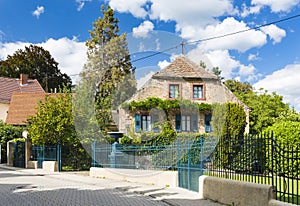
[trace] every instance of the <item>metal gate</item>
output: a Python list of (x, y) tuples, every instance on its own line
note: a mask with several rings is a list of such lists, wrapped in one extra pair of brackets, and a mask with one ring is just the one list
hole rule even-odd
[(43, 161), (57, 161), (58, 165), (58, 170), (61, 171), (61, 145), (59, 144), (56, 146), (32, 146), (31, 149), (31, 160), (34, 160), (38, 162), (38, 168), (42, 168)]
[(14, 145), (14, 154), (13, 165), (14, 167), (18, 167), (25, 168), (25, 142), (15, 142)]

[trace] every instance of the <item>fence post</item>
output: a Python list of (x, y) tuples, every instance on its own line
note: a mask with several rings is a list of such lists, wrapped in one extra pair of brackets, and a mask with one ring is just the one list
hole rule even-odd
[(62, 162), (61, 158), (62, 160), (61, 155), (61, 145), (62, 144), (58, 143), (57, 148), (57, 155), (58, 167), (58, 171), (61, 172), (62, 170)]
[(203, 174), (204, 167), (203, 162), (203, 148), (204, 150), (203, 145), (203, 135), (200, 135), (200, 176), (204, 175)]
[(95, 138), (92, 145), (93, 157), (92, 166), (95, 167), (96, 167), (96, 143), (97, 143)]
[(179, 139), (177, 139), (177, 163), (178, 177), (178, 183), (179, 187), (182, 187), (181, 179), (181, 175), (180, 160), (180, 146)]

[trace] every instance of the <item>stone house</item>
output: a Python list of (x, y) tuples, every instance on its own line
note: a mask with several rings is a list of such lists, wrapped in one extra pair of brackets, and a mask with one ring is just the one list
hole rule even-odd
[(19, 79), (17, 78), (0, 77), (0, 119), (4, 122), (6, 122), (7, 115), (11, 101), (14, 92), (15, 93), (39, 93), (44, 94), (45, 92), (39, 83), (36, 79), (32, 80), (33, 79), (29, 79), (27, 74), (21, 74)]
[[(138, 102), (146, 99), (150, 97), (156, 97), (165, 100), (179, 99), (184, 100), (189, 100), (198, 103), (208, 103), (206, 104), (232, 102), (242, 105), (247, 117), (246, 121), (249, 122), (249, 108), (244, 104), (220, 81), (216, 75), (210, 73), (184, 56), (178, 56), (172, 63), (155, 74), (151, 78), (136, 94), (127, 101), (128, 104), (133, 101)], [(155, 132), (155, 123), (164, 115), (163, 112), (158, 109), (151, 109), (151, 111), (138, 111), (130, 112), (120, 107), (119, 112), (119, 130), (126, 134), (134, 128), (135, 133), (144, 132)], [(197, 132), (202, 134), (206, 132), (211, 132), (212, 129), (210, 125), (211, 117), (211, 111), (196, 112), (185, 108), (182, 108), (180, 112), (169, 116), (169, 119), (173, 128), (178, 132)], [(246, 133), (249, 129), (247, 125)]]

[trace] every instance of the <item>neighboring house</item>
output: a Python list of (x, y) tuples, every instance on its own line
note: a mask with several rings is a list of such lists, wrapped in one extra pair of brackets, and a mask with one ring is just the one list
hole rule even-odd
[(26, 92), (33, 93), (45, 93), (43, 89), (37, 80), (33, 80), (29, 79), (27, 74), (21, 74), (19, 79), (3, 77), (0, 77), (0, 119), (4, 122), (6, 122), (7, 114), (12, 97), (13, 93), (15, 92), (22, 93)]
[(26, 125), (27, 121), (27, 120), (30, 116), (34, 116), (36, 113), (36, 109), (38, 105), (38, 102), (43, 101), (45, 98), (46, 93), (13, 93), (7, 116), (6, 121), (7, 124), (16, 125)]
[[(126, 102), (128, 103), (133, 101), (138, 102), (146, 99), (150, 97), (156, 97), (163, 100), (172, 99), (184, 99), (191, 100), (192, 102), (213, 104), (211, 103), (218, 103), (233, 102), (242, 105), (247, 115), (247, 122), (249, 122), (249, 108), (244, 104), (220, 81), (216, 75), (210, 73), (185, 57), (183, 56), (179, 56), (168, 66), (164, 68), (152, 76), (150, 80), (131, 98)], [(133, 128), (135, 132), (145, 132), (156, 131), (155, 123), (159, 120), (158, 110), (144, 111), (137, 111), (131, 112), (120, 107), (119, 112), (119, 131), (126, 133)], [(211, 132), (211, 128), (210, 124), (211, 118), (211, 111), (195, 112), (182, 109), (182, 111), (168, 117), (174, 129), (179, 132), (196, 132), (200, 133)], [(246, 127), (246, 133), (249, 129), (249, 126)]]

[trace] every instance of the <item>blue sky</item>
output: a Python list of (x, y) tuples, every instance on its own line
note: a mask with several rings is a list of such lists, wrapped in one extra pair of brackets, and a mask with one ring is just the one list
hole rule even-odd
[[(173, 47), (182, 41), (187, 42), (199, 40), (243, 30), (264, 24), (300, 14), (300, 0), (250, 0), (246, 1), (218, 0), (189, 0), (185, 1), (177, 0), (108, 0), (104, 1), (94, 0), (28, 0), (24, 1), (10, 0), (0, 0), (0, 60), (4, 59), (15, 51), (31, 43), (41, 46), (48, 50), (59, 64), (59, 68), (75, 79), (86, 61), (86, 53), (85, 42), (89, 37), (89, 31), (92, 27), (92, 23), (101, 15), (99, 7), (103, 4), (109, 5), (116, 11), (116, 16), (120, 21), (119, 25), (121, 32), (126, 32), (128, 36), (129, 48), (133, 59)], [(222, 70), (222, 75), (227, 79), (234, 78), (252, 83), (256, 88), (262, 87), (270, 91), (274, 91), (283, 96), (285, 100), (300, 111), (300, 43), (300, 17), (272, 25), (231, 36), (208, 41), (201, 41), (197, 44), (184, 46), (184, 54), (197, 63), (201, 60), (208, 64), (208, 69), (217, 66)], [(140, 82), (144, 81), (153, 73), (169, 63), (175, 57), (181, 53), (180, 46), (160, 55), (150, 58), (135, 62)]]

